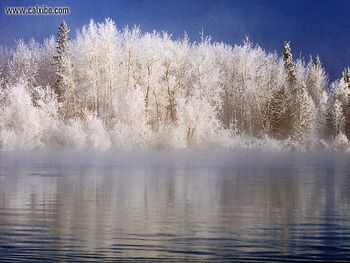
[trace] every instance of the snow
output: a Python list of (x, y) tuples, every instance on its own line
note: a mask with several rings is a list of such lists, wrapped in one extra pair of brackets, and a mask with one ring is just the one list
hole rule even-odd
[(203, 37), (200, 43), (191, 43), (186, 34), (183, 39), (173, 40), (168, 33), (142, 33), (138, 27), (118, 29), (113, 20), (107, 19), (102, 23), (91, 22), (80, 30), (75, 39), (69, 39), (67, 25), (61, 26), (57, 42), (52, 38), (47, 39), (41, 44), (31, 40), (27, 43), (20, 39), (15, 50), (0, 47), (0, 150), (65, 148), (106, 150), (111, 149), (247, 149), (278, 151), (322, 149), (327, 150), (347, 150), (350, 133), (350, 115), (349, 104), (350, 71), (345, 71), (341, 79), (329, 84), (319, 58), (311, 59), (307, 64), (301, 59), (293, 61), (290, 42), (285, 42), (283, 57), (267, 52), (247, 39), (239, 46), (213, 42), (210, 37)]

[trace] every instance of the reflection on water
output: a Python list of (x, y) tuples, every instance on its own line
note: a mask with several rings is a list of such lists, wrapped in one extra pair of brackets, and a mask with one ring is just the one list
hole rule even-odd
[(176, 153), (158, 152), (118, 153), (114, 152), (100, 153), (32, 153), (1, 152), (0, 157), (0, 261), (72, 261), (159, 260), (164, 261), (257, 260), (261, 261), (300, 260), (307, 258), (311, 260), (350, 261), (350, 155), (342, 154), (281, 153)]

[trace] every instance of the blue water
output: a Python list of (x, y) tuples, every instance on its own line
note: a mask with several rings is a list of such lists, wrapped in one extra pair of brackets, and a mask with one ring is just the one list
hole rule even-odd
[(0, 262), (31, 262), (56, 261), (67, 262), (98, 261), (102, 262), (123, 261), (189, 261), (193, 262), (224, 261), (257, 261), (261, 262), (284, 261), (324, 261), (333, 262), (350, 261), (350, 155), (342, 153), (247, 153), (217, 152), (147, 152), (106, 152), (100, 153), (78, 152), (0, 152)]

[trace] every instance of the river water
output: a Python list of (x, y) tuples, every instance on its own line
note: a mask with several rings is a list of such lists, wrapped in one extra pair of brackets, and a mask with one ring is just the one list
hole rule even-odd
[(161, 151), (117, 152), (58, 152), (0, 152), (0, 261), (8, 262), (69, 261), (75, 262), (90, 261), (187, 261), (262, 261), (350, 261), (350, 155), (342, 153), (264, 153), (216, 151), (212, 152), (169, 152)]

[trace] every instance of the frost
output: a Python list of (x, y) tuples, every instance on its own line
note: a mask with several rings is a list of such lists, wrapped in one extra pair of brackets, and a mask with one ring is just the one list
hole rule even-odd
[(297, 150), (349, 150), (350, 124), (350, 69), (345, 70), (340, 79), (329, 85), (327, 76), (319, 58), (311, 58), (306, 64), (303, 59), (293, 60), (291, 43), (285, 42), (282, 56), (267, 52), (247, 39), (239, 46), (213, 42), (211, 38), (203, 36), (199, 43), (191, 43), (186, 35), (181, 39), (175, 40), (167, 33), (142, 33), (139, 28), (118, 29), (113, 20), (107, 19), (102, 23), (96, 23), (92, 20), (78, 32), (76, 38), (69, 39), (69, 29), (66, 23), (61, 24), (56, 40), (52, 37), (40, 44), (31, 39), (28, 43), (19, 40), (15, 49), (0, 47), (0, 146), (2, 150), (63, 148), (107, 150), (111, 148), (118, 149), (222, 149), (234, 149), (272, 151)]

